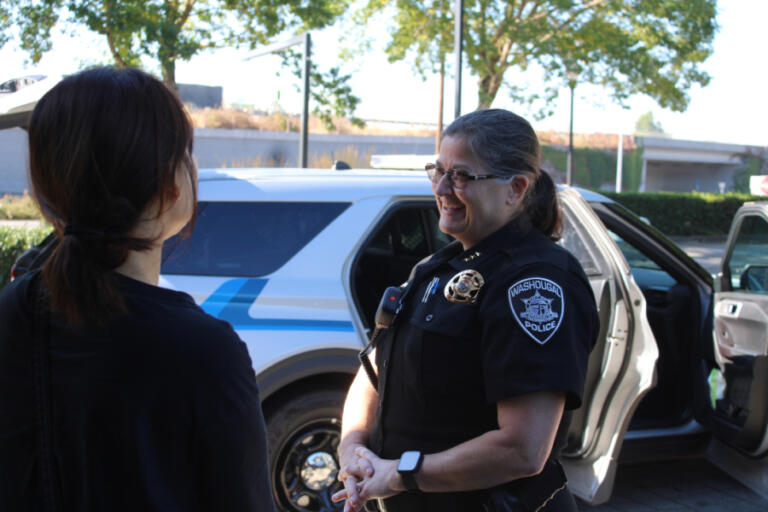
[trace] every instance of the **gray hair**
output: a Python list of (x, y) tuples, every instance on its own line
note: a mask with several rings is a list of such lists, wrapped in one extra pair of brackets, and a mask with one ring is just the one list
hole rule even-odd
[(475, 159), (490, 173), (510, 178), (520, 174), (526, 174), (531, 181), (523, 203), (525, 212), (529, 215), (534, 226), (541, 230), (544, 234), (555, 240), (559, 239), (562, 221), (555, 187), (551, 177), (540, 169), (541, 152), (539, 142), (535, 132), (529, 122), (520, 116), (509, 111), (501, 109), (477, 110), (459, 117), (444, 130), (443, 135), (462, 138)]

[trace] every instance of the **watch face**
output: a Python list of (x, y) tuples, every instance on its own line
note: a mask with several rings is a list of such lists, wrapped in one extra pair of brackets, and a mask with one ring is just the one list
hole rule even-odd
[(400, 461), (398, 465), (398, 470), (403, 471), (412, 471), (416, 469), (418, 465), (421, 454), (417, 451), (407, 451), (402, 454)]

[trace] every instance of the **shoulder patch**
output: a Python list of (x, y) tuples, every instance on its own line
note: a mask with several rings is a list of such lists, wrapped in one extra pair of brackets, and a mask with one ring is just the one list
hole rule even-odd
[(557, 332), (565, 312), (562, 287), (553, 281), (540, 277), (530, 277), (516, 282), (508, 288), (508, 300), (513, 316), (526, 334), (542, 346)]

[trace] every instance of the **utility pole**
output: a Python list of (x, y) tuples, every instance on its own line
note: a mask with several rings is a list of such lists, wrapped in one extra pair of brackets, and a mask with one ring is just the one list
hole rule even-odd
[(439, 153), (440, 149), (441, 137), (443, 129), (444, 92), (445, 62), (445, 56), (441, 51), (440, 62), (440, 72), (439, 99), (438, 120), (435, 141), (435, 154)]
[(617, 155), (617, 170), (615, 192), (620, 193), (622, 189), (623, 158), (623, 134), (619, 133), (619, 137)]

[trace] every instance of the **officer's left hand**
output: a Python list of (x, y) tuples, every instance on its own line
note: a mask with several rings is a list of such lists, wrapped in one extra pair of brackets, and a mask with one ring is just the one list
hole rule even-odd
[[(358, 485), (358, 493), (363, 503), (368, 500), (386, 498), (394, 495), (405, 490), (400, 476), (397, 470), (397, 460), (382, 459), (377, 456), (370, 450), (364, 447), (356, 447), (355, 454), (359, 457), (369, 462), (373, 468), (373, 474), (362, 479)], [(347, 489), (340, 491), (333, 495), (332, 500), (336, 502), (347, 499)], [(349, 501), (345, 506), (344, 512), (357, 512), (354, 508), (347, 508)]]

